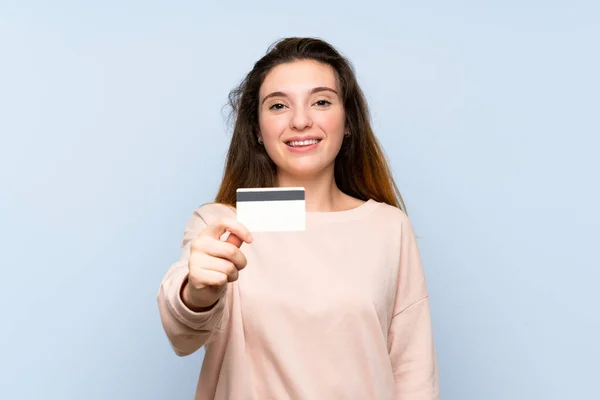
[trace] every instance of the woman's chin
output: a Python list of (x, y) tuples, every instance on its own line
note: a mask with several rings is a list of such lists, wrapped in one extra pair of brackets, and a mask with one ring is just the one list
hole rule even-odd
[(289, 165), (284, 168), (280, 168), (280, 173), (291, 177), (304, 179), (305, 178), (311, 178), (316, 176), (324, 172), (326, 168), (325, 166), (321, 165), (310, 164), (306, 163), (307, 164), (295, 165)]

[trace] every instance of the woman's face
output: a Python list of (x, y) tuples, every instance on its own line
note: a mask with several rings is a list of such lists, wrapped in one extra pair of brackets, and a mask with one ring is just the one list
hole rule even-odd
[(265, 78), (259, 93), (259, 134), (270, 157), (277, 166), (280, 174), (295, 178), (307, 179), (329, 169), (333, 172), (334, 161), (341, 147), (345, 131), (345, 115), (336, 74), (330, 66), (315, 61), (303, 60), (280, 65), (272, 69)]

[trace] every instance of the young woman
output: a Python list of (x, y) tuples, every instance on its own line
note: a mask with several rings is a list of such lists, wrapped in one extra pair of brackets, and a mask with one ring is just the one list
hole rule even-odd
[[(160, 286), (158, 302), (162, 323), (172, 347), (179, 356), (187, 356), (205, 345), (205, 354), (195, 399), (295, 399), (322, 400), (439, 399), (439, 385), (426, 284), (414, 232), (382, 151), (372, 131), (366, 102), (349, 62), (327, 43), (313, 38), (287, 38), (274, 44), (230, 97), (237, 118), (221, 186), (215, 202), (196, 208), (185, 229), (181, 259), (170, 267)], [(306, 191), (306, 231), (289, 233), (253, 233), (236, 221), (235, 207), (237, 187), (304, 187)]]

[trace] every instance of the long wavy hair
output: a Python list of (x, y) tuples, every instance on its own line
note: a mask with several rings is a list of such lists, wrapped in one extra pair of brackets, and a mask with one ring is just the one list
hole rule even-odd
[(259, 130), (258, 115), (259, 91), (266, 76), (274, 67), (286, 63), (303, 60), (312, 60), (331, 66), (336, 73), (339, 81), (347, 126), (351, 135), (344, 139), (341, 149), (335, 160), (334, 173), (336, 183), (340, 190), (346, 194), (365, 201), (371, 199), (389, 204), (407, 212), (403, 199), (394, 180), (385, 155), (373, 132), (367, 102), (361, 89), (358, 84), (351, 62), (340, 54), (332, 45), (320, 39), (291, 37), (283, 39), (271, 45), (265, 55), (255, 63), (253, 68), (238, 86), (229, 93), (229, 103), (234, 121), (233, 134), (227, 155), (221, 184), (215, 202), (236, 207), (236, 188), (259, 187), (274, 187), (278, 185), (277, 168), (262, 145), (256, 140)]

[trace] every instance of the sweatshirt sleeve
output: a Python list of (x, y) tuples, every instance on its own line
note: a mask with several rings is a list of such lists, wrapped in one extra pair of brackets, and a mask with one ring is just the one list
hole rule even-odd
[(398, 285), (393, 315), (390, 326), (388, 337), (388, 347), (396, 385), (396, 400), (436, 400), (440, 399), (438, 373), (436, 356), (434, 344), (427, 289), (419, 251), (412, 225), (408, 217), (404, 216), (402, 223), (402, 231)]
[(207, 225), (206, 219), (201, 213), (202, 209), (196, 209), (185, 228), (180, 259), (172, 265), (164, 276), (160, 285), (157, 297), (158, 306), (162, 324), (172, 348), (178, 356), (190, 355), (209, 342), (215, 332), (223, 329), (228, 320), (227, 289), (211, 310), (204, 312), (195, 312), (189, 309), (183, 302), (181, 298), (181, 291), (183, 283), (187, 280), (188, 272), (188, 265), (191, 243)]

